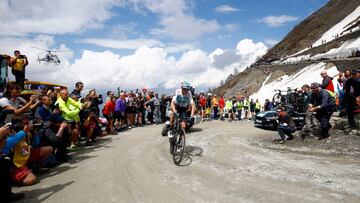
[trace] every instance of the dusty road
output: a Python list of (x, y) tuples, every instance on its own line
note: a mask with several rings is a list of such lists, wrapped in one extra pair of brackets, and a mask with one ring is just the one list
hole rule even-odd
[(13, 188), (15, 192), (22, 191), (26, 192), (26, 202), (200, 202), (348, 202), (360, 202), (360, 158), (346, 158), (327, 156), (303, 154), (265, 148), (253, 144), (255, 140), (264, 141), (271, 140), (276, 137), (276, 132), (254, 128), (250, 122), (229, 122), (211, 121), (196, 126), (192, 133), (187, 135), (187, 146), (186, 150), (189, 155), (187, 159), (183, 161), (184, 166), (175, 166), (169, 153), (168, 139), (160, 136), (161, 126), (152, 126), (144, 128), (138, 128), (103, 139), (96, 146), (80, 150), (70, 163), (64, 164), (50, 170), (40, 176), (41, 183), (30, 187)]

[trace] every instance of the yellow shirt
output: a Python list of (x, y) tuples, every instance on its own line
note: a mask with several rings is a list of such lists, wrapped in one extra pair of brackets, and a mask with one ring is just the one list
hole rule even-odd
[(23, 71), (24, 69), (25, 64), (24, 63), (24, 59), (17, 58), (15, 64), (13, 65), (13, 69), (19, 71)]
[(19, 168), (24, 166), (25, 165), (30, 156), (30, 147), (25, 140), (26, 140), (26, 136), (24, 139), (19, 142), (15, 147), (14, 145), (14, 153), (13, 162), (15, 166)]

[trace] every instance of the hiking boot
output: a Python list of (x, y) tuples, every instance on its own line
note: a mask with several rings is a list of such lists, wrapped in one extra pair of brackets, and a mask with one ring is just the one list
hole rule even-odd
[(282, 140), (278, 142), (278, 144), (282, 144), (286, 143), (286, 140)]

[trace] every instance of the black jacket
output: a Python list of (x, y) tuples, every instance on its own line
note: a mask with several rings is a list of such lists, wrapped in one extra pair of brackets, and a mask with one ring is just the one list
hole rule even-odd
[(320, 89), (319, 93), (312, 93), (311, 98), (310, 104), (314, 105), (315, 106), (320, 106), (321, 109), (332, 108), (337, 105), (334, 97), (330, 95), (330, 94), (327, 90), (323, 89)]

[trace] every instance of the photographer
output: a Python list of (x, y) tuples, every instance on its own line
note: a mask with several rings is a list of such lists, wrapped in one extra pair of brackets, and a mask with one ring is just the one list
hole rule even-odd
[(70, 140), (71, 133), (71, 129), (66, 122), (66, 120), (60, 115), (53, 114), (49, 119), (49, 125), (43, 129), (40, 130), (39, 133), (40, 138), (41, 146), (50, 146), (54, 148), (56, 160), (60, 162), (64, 162), (68, 160), (68, 158), (66, 152), (67, 146)]
[[(49, 155), (53, 152), (53, 148), (51, 146), (41, 147), (36, 147), (39, 145), (40, 141), (39, 137), (33, 133), (34, 127), (29, 120), (24, 119), (21, 124), (25, 127), (16, 134), (7, 138), (6, 144), (3, 150), (5, 154), (13, 153), (13, 157), (12, 162), (13, 162), (13, 166), (11, 174), (12, 178), (15, 182), (20, 183), (24, 185), (32, 185), (36, 183), (36, 177), (28, 167), (29, 164), (39, 164), (43, 161), (47, 159)], [(13, 130), (18, 130), (17, 128)]]
[[(289, 114), (285, 111), (283, 107), (279, 107), (277, 110), (278, 116), (278, 120), (279, 124), (278, 129), (278, 133), (281, 139), (279, 142), (279, 144), (283, 144), (287, 141), (285, 140), (292, 140), (295, 137), (291, 134), (294, 133), (296, 131), (295, 124), (293, 120)], [(289, 136), (288, 137), (287, 139), (285, 135)]]
[(4, 126), (0, 128), (0, 195), (1, 199), (5, 201), (6, 202), (19, 200), (24, 198), (24, 193), (21, 193), (15, 194), (11, 192), (11, 162), (10, 158), (8, 154), (3, 153), (3, 147), (5, 146), (7, 137), (10, 135), (10, 127), (11, 126), (5, 125)]
[(28, 110), (31, 109), (35, 109), (39, 105), (39, 101), (37, 101), (37, 97), (36, 95), (32, 95), (29, 102), (20, 97), (21, 88), (18, 84), (10, 83), (9, 82), (6, 86), (6, 90), (3, 96), (5, 96), (0, 99), (0, 106), (1, 108), (9, 111), (13, 111), (13, 114), (8, 114), (2, 115), (6, 118), (1, 122), (6, 123), (10, 123), (13, 119), (18, 120), (22, 118), (22, 114)]
[(23, 89), (25, 77), (25, 68), (28, 64), (28, 61), (26, 56), (20, 54), (20, 51), (16, 50), (14, 52), (14, 58), (13, 56), (10, 60), (10, 65), (12, 68), (12, 73), (15, 77), (16, 83), (20, 85)]
[(90, 109), (91, 108), (95, 108), (96, 112), (94, 113), (98, 116), (100, 115), (100, 111), (99, 106), (100, 105), (103, 103), (103, 98), (101, 94), (98, 96), (95, 90), (96, 89), (92, 90), (91, 90), (88, 95), (89, 99), (91, 103)]

